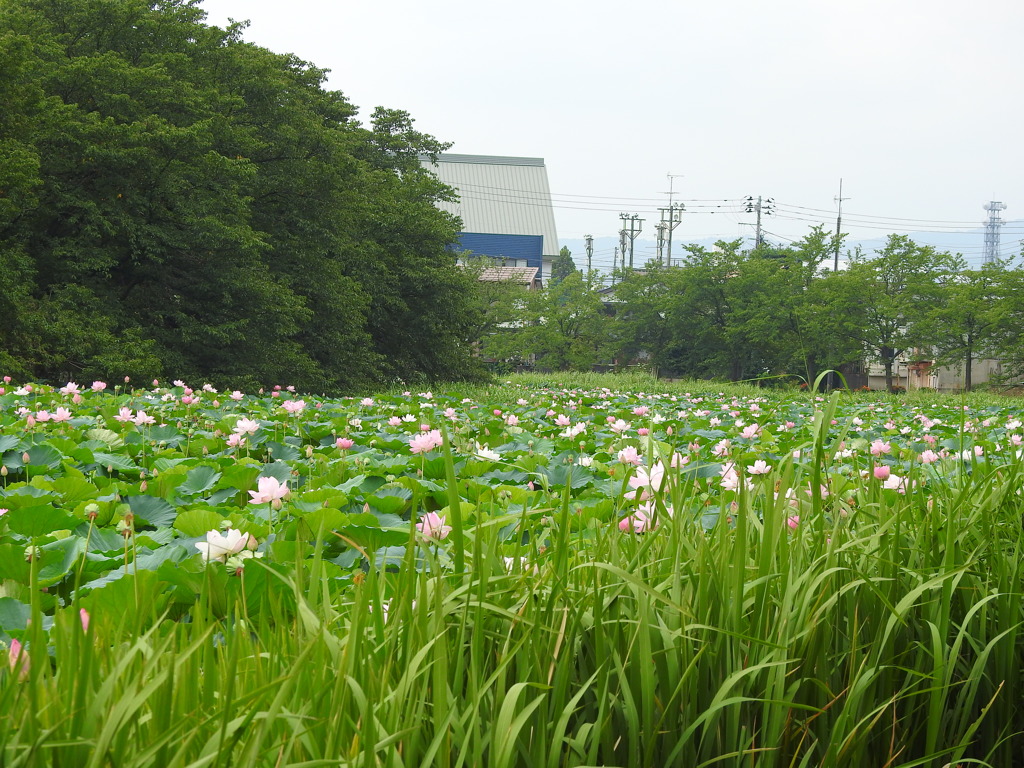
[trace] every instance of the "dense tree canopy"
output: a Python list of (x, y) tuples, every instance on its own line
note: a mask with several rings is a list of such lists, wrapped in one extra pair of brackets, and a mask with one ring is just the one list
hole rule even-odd
[(611, 290), (582, 280), (564, 280), (523, 301), (518, 322), (506, 323), (484, 345), (491, 355), (534, 361), (541, 367), (586, 368), (596, 363), (650, 364), (668, 376), (748, 380), (796, 376), (813, 383), (821, 371), (874, 360), (883, 365), (891, 388), (895, 360), (909, 356), (963, 369), (966, 389), (971, 387), (971, 360), (995, 355), (1010, 375), (1024, 375), (1024, 293), (1022, 273), (1001, 262), (970, 271), (961, 259), (917, 244), (905, 236), (893, 235), (875, 254), (850, 253), (847, 268), (836, 273), (826, 268), (840, 241), (817, 226), (803, 238), (785, 247), (765, 245), (745, 251), (742, 241), (720, 242), (713, 247), (685, 246), (686, 256), (669, 269), (652, 261), (642, 270), (624, 272)]
[(240, 386), (287, 381), (307, 389), (338, 390), (376, 381), (460, 376), (477, 370), (468, 336), (478, 319), (469, 296), (475, 286), (448, 250), (459, 224), (433, 204), (452, 192), (420, 167), (418, 157), (442, 151), (446, 146), (415, 130), (408, 113), (378, 108), (364, 126), (343, 94), (325, 89), (325, 72), (291, 55), (280, 55), (242, 40), (240, 24), (224, 30), (204, 24), (205, 16), (196, 0), (10, 0), (0, 8), (0, 230), (0, 362), (7, 371), (51, 378), (121, 375), (197, 377)]

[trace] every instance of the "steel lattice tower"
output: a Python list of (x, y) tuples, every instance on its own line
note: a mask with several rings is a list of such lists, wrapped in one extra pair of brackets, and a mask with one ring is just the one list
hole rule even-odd
[(983, 205), (983, 209), (989, 212), (989, 218), (985, 223), (984, 258), (983, 263), (988, 264), (996, 261), (999, 257), (1000, 229), (1003, 223), (999, 213), (1006, 209), (1007, 205), (1001, 202), (991, 201)]

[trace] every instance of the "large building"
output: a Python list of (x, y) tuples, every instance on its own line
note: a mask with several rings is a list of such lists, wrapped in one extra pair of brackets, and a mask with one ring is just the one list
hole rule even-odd
[(439, 207), (461, 218), (463, 225), (456, 247), (479, 256), (492, 257), (504, 266), (536, 268), (542, 280), (546, 282), (550, 278), (552, 260), (560, 252), (545, 164), (542, 158), (440, 154), (436, 164), (424, 159), (424, 166), (434, 172), (441, 181), (457, 190), (459, 200), (449, 203), (439, 203)]

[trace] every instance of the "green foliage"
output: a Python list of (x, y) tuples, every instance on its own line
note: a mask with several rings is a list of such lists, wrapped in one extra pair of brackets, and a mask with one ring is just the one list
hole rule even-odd
[(242, 41), (240, 24), (225, 30), (207, 26), (198, 4), (178, 1), (92, 0), (80, 3), (13, 0), (0, 10), (0, 97), (5, 105), (0, 124), (0, 307), (5, 317), (0, 343), (5, 371), (45, 378), (173, 375), (253, 388), (282, 380), (315, 390), (352, 388), (376, 380), (454, 378), (474, 371), (467, 330), (474, 321), (465, 280), (447, 249), (459, 228), (456, 221), (433, 206), (451, 192), (419, 167), (418, 156), (442, 151), (445, 145), (415, 130), (408, 113), (378, 108), (364, 127), (343, 94), (324, 89), (325, 73), (309, 63)]
[(483, 355), (499, 360), (533, 361), (538, 368), (560, 370), (588, 370), (595, 365), (606, 362), (610, 350), (607, 333), (610, 323), (600, 295), (579, 271), (573, 271), (557, 283), (553, 281), (543, 289), (524, 292), (518, 300), (518, 320), (502, 328), (481, 343)]
[(563, 246), (560, 250), (559, 254), (552, 260), (550, 280), (551, 284), (557, 284), (573, 273), (578, 271), (572, 257), (571, 252), (567, 247)]

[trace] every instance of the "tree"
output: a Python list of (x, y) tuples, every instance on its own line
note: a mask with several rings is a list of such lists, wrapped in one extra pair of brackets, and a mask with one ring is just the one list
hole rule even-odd
[(989, 313), (984, 317), (994, 325), (991, 331), (993, 337), (990, 343), (989, 350), (993, 356), (1001, 361), (1003, 377), (1012, 380), (1018, 380), (1024, 376), (1024, 270), (1007, 268), (1002, 271), (999, 289), (996, 293), (997, 299), (989, 306)]
[(962, 366), (964, 373), (964, 390), (972, 390), (972, 371), (974, 359), (982, 355), (991, 354), (999, 341), (1003, 327), (1000, 320), (1008, 294), (1007, 289), (1010, 278), (1006, 262), (998, 261), (986, 264), (977, 270), (966, 270), (962, 261), (958, 259), (953, 265), (955, 274), (944, 283), (941, 295), (922, 320), (923, 332), (929, 340), (935, 364), (941, 366)]
[(434, 205), (452, 192), (419, 166), (419, 155), (440, 152), (446, 145), (415, 130), (409, 114), (378, 107), (365, 127), (355, 119), (357, 111), (340, 92), (325, 90), (325, 72), (291, 55), (281, 55), (242, 41), (242, 24), (223, 30), (204, 24), (205, 15), (194, 0), (12, 0), (0, 7), (0, 92), (6, 106), (0, 119), (0, 305), (6, 312), (2, 346), (29, 374), (50, 379), (121, 374), (206, 378), (239, 387), (287, 381), (310, 390), (348, 390), (382, 380), (467, 376), (478, 370), (466, 338), (475, 318), (468, 279), (449, 250), (459, 223)]
[(504, 328), (484, 341), (482, 349), (486, 356), (500, 360), (525, 360), (533, 358), (538, 367), (562, 370), (590, 370), (593, 366), (606, 360), (609, 350), (607, 331), (609, 321), (600, 296), (586, 281), (580, 271), (574, 271), (563, 280), (544, 289), (525, 292), (522, 296), (520, 321)]
[(550, 282), (555, 285), (560, 282), (570, 275), (578, 271), (571, 255), (571, 251), (564, 245), (560, 250), (559, 255), (552, 261)]
[(941, 296), (942, 286), (955, 272), (955, 261), (949, 254), (937, 252), (932, 246), (919, 246), (904, 235), (891, 235), (883, 249), (872, 258), (853, 257), (847, 271), (834, 274), (829, 283), (831, 290), (829, 305), (832, 312), (849, 319), (844, 331), (884, 365), (886, 389), (893, 389), (893, 364), (901, 354), (916, 346), (928, 346), (927, 319), (928, 310)]

